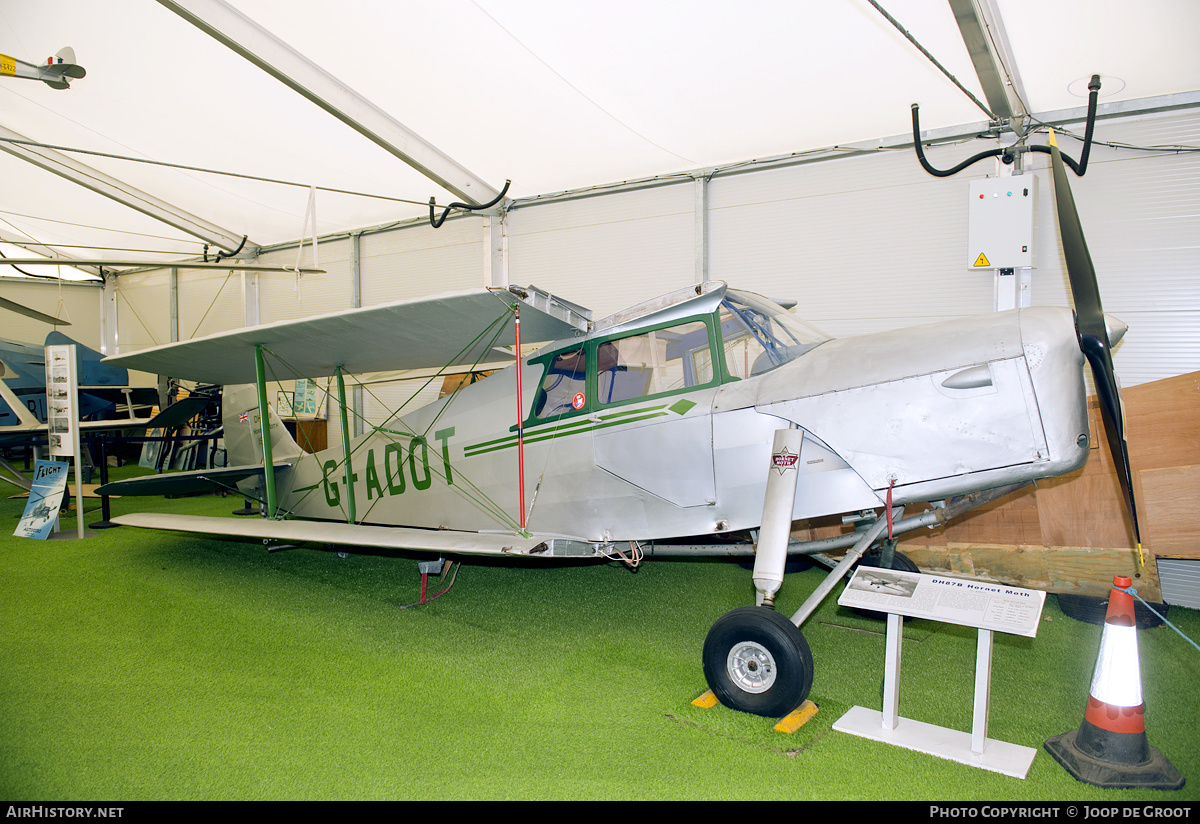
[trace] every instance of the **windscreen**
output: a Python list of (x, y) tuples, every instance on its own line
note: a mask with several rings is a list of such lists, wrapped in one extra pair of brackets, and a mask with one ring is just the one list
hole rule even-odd
[(777, 304), (753, 294), (730, 290), (720, 306), (721, 335), (727, 369), (735, 377), (746, 378), (765, 373), (799, 357), (829, 339), (827, 335), (783, 309)]

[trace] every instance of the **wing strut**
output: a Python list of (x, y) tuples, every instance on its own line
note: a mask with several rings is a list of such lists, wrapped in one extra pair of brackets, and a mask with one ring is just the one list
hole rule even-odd
[(275, 520), (277, 505), (271, 440), (269, 411), (267, 401), (263, 348), (262, 344), (255, 344), (255, 361), (256, 383), (259, 411), (260, 434), (263, 444), (264, 468), (264, 483), (266, 495), (266, 517)]
[(336, 373), (340, 414), (341, 434), (345, 463), (345, 484), (347, 491), (347, 523), (352, 524), (356, 523), (356, 508), (351, 460), (351, 451), (343, 371), (341, 366), (337, 366)]
[(517, 417), (517, 435), (519, 490), (519, 524), (523, 534), (526, 530), (525, 479), (523, 444), (523, 412), (522, 389), (521, 350), (521, 333), (520, 306), (519, 302), (513, 305), (515, 317), (515, 346)]

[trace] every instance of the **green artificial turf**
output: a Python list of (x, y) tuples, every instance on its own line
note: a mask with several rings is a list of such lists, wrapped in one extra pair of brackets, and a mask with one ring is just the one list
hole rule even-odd
[[(795, 735), (776, 733), (767, 719), (689, 703), (706, 689), (699, 656), (708, 627), (726, 611), (754, 602), (749, 572), (734, 564), (710, 561), (647, 561), (634, 573), (618, 563), (595, 565), (464, 563), (450, 592), (425, 606), (400, 610), (420, 595), (416, 561), (393, 554), (339, 554), (311, 547), (268, 553), (261, 544), (119, 528), (84, 539), (40, 542), (11, 537), (24, 502), (3, 499), (0, 509), (0, 796), (5, 800), (288, 799), (837, 799), (1178, 801), (1200, 799), (1200, 731), (1195, 724), (1200, 655), (1167, 627), (1139, 633), (1149, 738), (1189, 781), (1180, 792), (1103, 790), (1075, 781), (1040, 748), (1044, 739), (1080, 726), (1101, 630), (1065, 617), (1050, 596), (1037, 639), (995, 635), (989, 736), (1040, 750), (1025, 781), (832, 731), (832, 723), (851, 706), (881, 707), (884, 625), (842, 610), (831, 597), (803, 628), (817, 664), (812, 695), (820, 713)], [(901, 715), (961, 730), (970, 730), (976, 635), (973, 630), (916, 620), (905, 624)], [(114, 500), (114, 513), (151, 510), (225, 515), (242, 503), (236, 498)], [(786, 576), (780, 610), (793, 612), (824, 577), (815, 569)], [(1193, 638), (1200, 638), (1200, 613), (1176, 607), (1168, 617)]]

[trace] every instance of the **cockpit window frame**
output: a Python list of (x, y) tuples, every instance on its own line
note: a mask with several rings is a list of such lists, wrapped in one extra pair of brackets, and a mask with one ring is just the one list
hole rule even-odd
[[(711, 312), (671, 320), (661, 323), (601, 336), (579, 342), (572, 342), (550, 352), (540, 353), (529, 362), (541, 364), (543, 368), (537, 384), (539, 393), (553, 364), (559, 356), (582, 350), (586, 361), (585, 400), (580, 408), (566, 410), (557, 415), (538, 417), (535, 411), (538, 401), (537, 395), (532, 401), (523, 426), (527, 427), (565, 421), (638, 403), (683, 395), (714, 388), (727, 381), (727, 373), (720, 351), (719, 338), (716, 330), (717, 316)], [(706, 382), (608, 402), (601, 402), (599, 391), (599, 350), (606, 344), (655, 332), (687, 325), (701, 322), (705, 328), (709, 358), (711, 362), (711, 375)], [(688, 350), (693, 354), (700, 349)]]

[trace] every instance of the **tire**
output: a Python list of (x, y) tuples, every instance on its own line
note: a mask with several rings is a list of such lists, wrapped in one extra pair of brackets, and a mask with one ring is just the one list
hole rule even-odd
[[(1107, 617), (1108, 598), (1058, 593), (1056, 595), (1061, 610), (1067, 616), (1089, 624), (1102, 625)], [(1149, 629), (1162, 625), (1162, 620), (1147, 608), (1143, 603), (1135, 600), (1135, 626), (1139, 629)], [(1164, 617), (1167, 613), (1168, 604), (1153, 603), (1152, 608)]]
[[(899, 551), (894, 551), (891, 570), (920, 573), (920, 569), (910, 558)], [(864, 554), (857, 565), (878, 568), (882, 557), (882, 548), (874, 548)]]
[(772, 609), (754, 606), (735, 609), (724, 615), (712, 626), (705, 640), (702, 657), (706, 681), (716, 697), (725, 707), (765, 717), (782, 717), (799, 706), (810, 693), (813, 676), (813, 661), (810, 649), (802, 633), (789, 619)]

